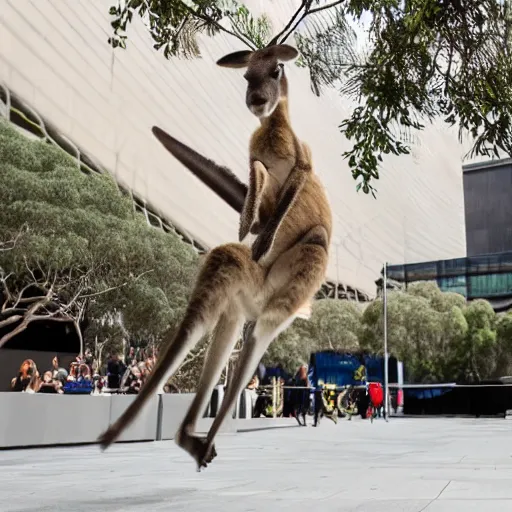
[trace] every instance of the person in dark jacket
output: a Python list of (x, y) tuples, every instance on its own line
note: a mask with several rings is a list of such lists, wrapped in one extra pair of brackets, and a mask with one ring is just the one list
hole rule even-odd
[(121, 381), (121, 378), (124, 372), (118, 357), (117, 354), (112, 354), (107, 363), (107, 383), (109, 389), (119, 389)]
[[(295, 385), (298, 389), (294, 390), (293, 403), (294, 404), (293, 408), (294, 416), (300, 426), (306, 426), (306, 416), (309, 408), (310, 386), (307, 369), (307, 365), (302, 365), (297, 372), (294, 379)], [(300, 419), (302, 416), (302, 424)]]

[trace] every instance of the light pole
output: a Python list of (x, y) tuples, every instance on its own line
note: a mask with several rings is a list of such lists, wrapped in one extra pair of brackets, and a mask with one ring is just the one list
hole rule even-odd
[(384, 415), (386, 422), (388, 421), (389, 409), (389, 386), (388, 363), (387, 323), (387, 262), (385, 262), (383, 272), (383, 318), (384, 352)]

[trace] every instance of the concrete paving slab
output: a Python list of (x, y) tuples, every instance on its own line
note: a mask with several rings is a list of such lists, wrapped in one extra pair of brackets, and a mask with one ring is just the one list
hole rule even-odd
[(430, 504), (423, 512), (485, 512), (489, 511), (502, 512), (507, 512), (512, 511), (512, 500), (492, 500), (492, 502), (488, 500), (469, 501), (467, 500), (446, 500), (444, 501), (436, 501)]
[(193, 461), (170, 441), (116, 445), (103, 454), (97, 446), (0, 451), (0, 512), (130, 512), (134, 511), (211, 512), (251, 512), (308, 510), (317, 507), (325, 512), (512, 512), (512, 458), (510, 454), (510, 434), (512, 424), (501, 419), (457, 419), (453, 418), (421, 419), (392, 418), (389, 422), (341, 421), (337, 426), (325, 420), (317, 429), (296, 427), (220, 435), (217, 442), (218, 457), (209, 468), (197, 474)]

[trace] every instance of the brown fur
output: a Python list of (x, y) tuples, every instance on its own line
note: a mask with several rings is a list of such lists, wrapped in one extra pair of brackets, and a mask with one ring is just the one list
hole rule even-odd
[[(216, 455), (214, 439), (225, 418), (233, 408), (240, 393), (253, 376), (257, 365), (273, 339), (291, 324), (301, 306), (310, 301), (323, 282), (327, 265), (332, 222), (330, 208), (322, 186), (313, 171), (310, 149), (298, 140), (291, 127), (288, 114), (286, 77), (277, 67), (279, 59), (290, 60), (297, 52), (285, 44), (256, 52), (237, 52), (220, 60), (218, 64), (230, 67), (248, 67), (246, 105), (261, 117), (261, 126), (252, 136), (250, 146), (251, 171), (249, 188), (241, 216), (239, 234), (241, 241), (250, 231), (258, 235), (251, 248), (239, 243), (218, 246), (206, 255), (184, 317), (174, 337), (167, 340), (153, 371), (136, 399), (99, 440), (103, 448), (109, 446), (133, 420), (149, 397), (155, 392), (158, 384), (177, 370), (188, 353), (204, 334), (212, 332), (211, 343), (194, 400), (175, 438), (176, 443), (194, 458), (199, 469), (206, 466)], [(243, 322), (248, 320), (254, 322), (215, 420), (205, 439), (195, 436), (196, 424), (201, 416), (233, 348)], [(165, 146), (174, 154), (171, 142)]]
[(249, 146), (250, 164), (250, 174), (249, 187), (240, 220), (239, 241), (244, 242), (248, 234), (259, 235), (253, 246), (253, 257), (266, 268), (270, 267), (278, 255), (293, 246), (297, 240), (315, 226), (321, 225), (326, 229), (325, 248), (329, 246), (332, 228), (331, 211), (323, 188), (312, 168), (310, 148), (298, 139), (291, 126), (288, 107), (288, 82), (279, 59), (290, 60), (297, 55), (296, 50), (286, 45), (279, 45), (254, 52), (236, 52), (219, 59), (218, 64), (225, 67), (247, 67), (244, 77), (247, 81), (246, 103), (248, 108), (260, 118), (261, 125), (252, 135)]

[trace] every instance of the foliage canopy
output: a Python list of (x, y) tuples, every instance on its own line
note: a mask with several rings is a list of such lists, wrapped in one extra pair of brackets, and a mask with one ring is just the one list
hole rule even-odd
[[(192, 58), (201, 55), (196, 35), (225, 33), (252, 49), (284, 42), (293, 34), (300, 56), (296, 64), (309, 68), (312, 90), (318, 95), (323, 87), (333, 87), (358, 102), (350, 117), (341, 121), (340, 129), (353, 144), (353, 148), (344, 153), (358, 188), (375, 195), (374, 182), (379, 179), (380, 165), (386, 154), (402, 155), (410, 153), (411, 131), (422, 129), (436, 118), (459, 128), (459, 136), (468, 135), (474, 140), (470, 154), (487, 155), (512, 152), (512, 76), (510, 3), (506, 0), (362, 0), (301, 0), (296, 11), (282, 30), (275, 31), (266, 15), (254, 17), (246, 6), (234, 0), (169, 0), (163, 1), (119, 0), (110, 10), (114, 32), (109, 42), (115, 47), (127, 45), (126, 29), (136, 15), (143, 18), (153, 39), (155, 50), (163, 49), (164, 56)], [(368, 48), (364, 54), (356, 52), (356, 35), (347, 20), (353, 20), (361, 25), (369, 16), (370, 22), (365, 29)]]
[[(408, 379), (414, 382), (435, 382), (472, 381), (501, 376), (507, 372), (510, 361), (512, 333), (509, 329), (512, 315), (497, 316), (488, 301), (479, 299), (466, 304), (464, 297), (455, 293), (442, 293), (435, 283), (420, 282), (410, 285), (407, 292), (397, 291), (388, 293), (388, 338), (390, 351), (405, 362)], [(363, 315), (360, 342), (363, 347), (376, 352), (382, 351), (383, 319), (382, 299), (377, 299), (367, 307)]]
[(132, 337), (160, 339), (164, 332), (178, 320), (185, 305), (197, 263), (197, 254), (176, 235), (148, 226), (143, 216), (134, 212), (131, 200), (119, 191), (113, 179), (106, 175), (87, 176), (79, 170), (77, 162), (60, 150), (42, 141), (30, 141), (5, 122), (0, 121), (0, 202), (2, 206), (0, 225), (0, 241), (18, 239), (10, 250), (0, 251), (0, 267), (4, 309), (0, 316), (0, 326), (9, 323), (9, 318), (20, 315), (26, 319), (34, 302), (29, 293), (31, 288), (37, 290), (36, 296), (49, 296), (36, 310), (34, 319), (78, 321), (86, 317), (99, 319), (108, 314), (122, 315), (125, 327)]
[(353, 302), (331, 299), (316, 300), (313, 305), (311, 318), (308, 320), (298, 319), (271, 344), (263, 360), (265, 364), (271, 365), (282, 364), (285, 369), (290, 372), (295, 372), (300, 365), (308, 363), (311, 352), (327, 349), (340, 350), (357, 350), (359, 346), (358, 337), (362, 315), (360, 308)]
[[(512, 367), (512, 312), (497, 315), (486, 300), (477, 300), (467, 303), (464, 297), (456, 293), (442, 292), (434, 282), (419, 282), (410, 284), (407, 291), (388, 292), (388, 344), (390, 353), (404, 362), (407, 382), (432, 382), (475, 381), (508, 375)], [(383, 354), (383, 308), (382, 299), (378, 298), (363, 308), (352, 302), (333, 299), (324, 299), (314, 302), (312, 318), (308, 321), (297, 319), (269, 348), (263, 360), (270, 365), (282, 364), (289, 372), (295, 372), (301, 364), (308, 363), (311, 352), (333, 349), (344, 352), (366, 351), (376, 354)]]

